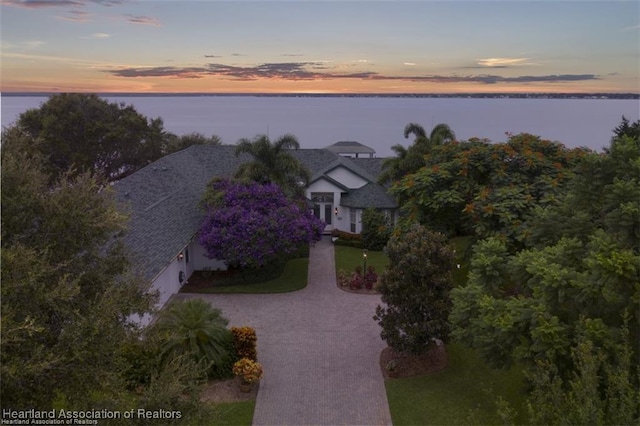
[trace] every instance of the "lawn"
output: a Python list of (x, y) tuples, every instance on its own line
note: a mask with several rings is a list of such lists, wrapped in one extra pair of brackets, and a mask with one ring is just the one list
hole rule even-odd
[[(337, 245), (335, 248), (335, 259), (336, 271), (345, 270), (349, 272), (355, 271), (356, 266), (363, 266), (363, 250), (358, 248)], [(367, 267), (371, 265), (375, 267), (376, 273), (381, 274), (389, 263), (388, 257), (381, 251), (368, 251), (367, 256)]]
[(451, 344), (447, 347), (449, 358), (449, 364), (446, 370), (427, 376), (419, 376), (402, 379), (390, 379), (385, 382), (393, 425), (421, 425), (500, 424), (504, 423), (498, 414), (495, 402), (499, 395), (509, 403), (510, 407), (518, 411), (519, 415), (514, 420), (516, 424), (526, 423), (526, 417), (524, 385), (524, 376), (517, 367), (504, 371), (491, 369), (479, 359), (473, 351), (457, 344)]
[(286, 265), (282, 275), (275, 279), (258, 283), (250, 284), (243, 284), (193, 289), (191, 292), (196, 293), (203, 293), (226, 294), (232, 293), (253, 294), (281, 293), (299, 290), (307, 286), (309, 258), (298, 258), (289, 261)]
[(245, 425), (250, 426), (253, 420), (253, 415), (255, 407), (255, 400), (251, 400), (247, 401), (226, 403), (220, 403), (215, 405), (216, 412), (217, 416), (210, 426), (226, 426), (237, 425), (241, 426)]

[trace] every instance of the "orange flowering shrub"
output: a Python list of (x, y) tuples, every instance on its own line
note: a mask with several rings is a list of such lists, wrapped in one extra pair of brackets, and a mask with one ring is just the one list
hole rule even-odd
[(240, 376), (245, 383), (254, 383), (258, 381), (262, 378), (263, 374), (263, 370), (261, 364), (257, 363), (250, 359), (246, 358), (242, 358), (234, 364), (232, 370), (234, 375)]
[(233, 344), (239, 359), (240, 358), (246, 358), (257, 362), (257, 338), (255, 330), (252, 327), (244, 326), (242, 327), (232, 327), (231, 331), (233, 335)]

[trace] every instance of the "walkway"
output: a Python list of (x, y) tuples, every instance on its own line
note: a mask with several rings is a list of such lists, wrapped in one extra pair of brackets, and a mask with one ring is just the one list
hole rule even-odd
[(382, 374), (379, 365), (379, 355), (385, 344), (380, 337), (380, 326), (372, 319), (380, 296), (345, 293), (336, 287), (334, 249), (329, 237), (325, 237), (311, 249), (308, 286), (304, 289), (293, 293), (258, 295), (208, 295), (178, 294), (176, 298), (202, 297), (221, 310), (232, 326), (248, 325), (255, 328), (258, 336), (258, 357), (265, 371), (258, 393), (254, 415), (254, 425), (390, 425), (391, 421)]

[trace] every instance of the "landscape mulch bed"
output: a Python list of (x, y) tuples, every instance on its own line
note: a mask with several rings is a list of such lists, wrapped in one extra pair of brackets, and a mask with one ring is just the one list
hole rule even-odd
[(364, 288), (358, 289), (354, 289), (349, 286), (342, 286), (338, 284), (338, 288), (346, 292), (360, 294), (367, 294), (374, 295), (379, 294), (375, 289), (371, 289), (371, 290)]
[(256, 399), (259, 386), (259, 383), (255, 384), (252, 388), (250, 392), (242, 392), (240, 389), (240, 377), (236, 377), (231, 379), (213, 381), (207, 384), (201, 395), (201, 402), (209, 402), (220, 403), (246, 401)]
[[(419, 355), (413, 355), (409, 353), (399, 352), (390, 347), (385, 348), (381, 353), (380, 358), (380, 364), (381, 370), (385, 379), (394, 378), (401, 378), (431, 374), (445, 369), (448, 363), (448, 356), (444, 344), (438, 343), (431, 349), (427, 353)], [(395, 363), (395, 368), (391, 372), (387, 367), (391, 361)]]
[(214, 287), (222, 285), (237, 274), (240, 272), (237, 270), (230, 269), (228, 270), (210, 271), (207, 277), (205, 277), (202, 271), (195, 271), (191, 276), (186, 284), (185, 283), (181, 290), (183, 292), (190, 292), (196, 290)]

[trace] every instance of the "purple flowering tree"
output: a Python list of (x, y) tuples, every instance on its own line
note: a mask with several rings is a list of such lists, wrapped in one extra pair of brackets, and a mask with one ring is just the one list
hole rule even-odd
[(212, 182), (213, 197), (209, 197), (208, 212), (200, 230), (199, 242), (206, 249), (208, 257), (225, 260), (229, 266), (244, 268), (259, 268), (283, 255), (290, 254), (312, 242), (320, 240), (325, 224), (314, 216), (306, 207), (304, 200), (296, 201), (289, 200), (278, 185), (224, 180)]

